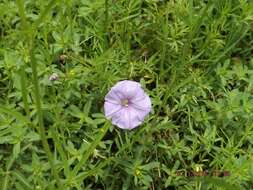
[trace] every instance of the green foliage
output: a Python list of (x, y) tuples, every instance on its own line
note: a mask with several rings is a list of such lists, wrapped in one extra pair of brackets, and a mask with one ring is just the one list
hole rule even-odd
[[(244, 0), (169, 0), (54, 0), (48, 1), (16, 0), (0, 0), (0, 7), (0, 189), (4, 190), (15, 189), (19, 190), (26, 189), (47, 190), (60, 189), (72, 190), (91, 189), (253, 189), (253, 61), (252, 57), (253, 31), (253, 2)], [(113, 126), (104, 118), (103, 111), (104, 97), (112, 85), (123, 78), (140, 82), (151, 98), (153, 110), (140, 127), (131, 131), (123, 131)], [(210, 176), (187, 177), (187, 172), (198, 172), (209, 171)], [(210, 174), (216, 171), (229, 171), (230, 176), (218, 177)], [(58, 73), (59, 79), (52, 81), (48, 78), (54, 73)]]

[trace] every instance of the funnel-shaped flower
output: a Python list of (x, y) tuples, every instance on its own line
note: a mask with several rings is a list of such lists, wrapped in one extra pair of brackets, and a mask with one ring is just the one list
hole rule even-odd
[(141, 124), (146, 116), (151, 110), (151, 101), (148, 95), (144, 91), (141, 87), (140, 83), (133, 81), (125, 80), (119, 82), (114, 86), (111, 89), (105, 97), (105, 102), (104, 106), (105, 114), (106, 118), (112, 119), (112, 123), (120, 128), (125, 129), (132, 129), (136, 127)]

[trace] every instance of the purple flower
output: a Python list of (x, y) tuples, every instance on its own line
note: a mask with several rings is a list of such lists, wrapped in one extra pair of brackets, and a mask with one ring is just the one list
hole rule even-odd
[(118, 82), (115, 86), (114, 85), (105, 97), (105, 102), (104, 106), (105, 114), (106, 118), (112, 119), (112, 123), (120, 128), (125, 129), (132, 129), (136, 127), (142, 123), (144, 119), (151, 110), (151, 101), (148, 95), (144, 91), (141, 87), (140, 83), (133, 81), (127, 80)]

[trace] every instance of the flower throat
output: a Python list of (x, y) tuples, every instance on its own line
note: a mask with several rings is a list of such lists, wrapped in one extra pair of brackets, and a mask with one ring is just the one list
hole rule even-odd
[(126, 106), (124, 107), (128, 107), (129, 101), (128, 99), (125, 99), (121, 101), (121, 105)]

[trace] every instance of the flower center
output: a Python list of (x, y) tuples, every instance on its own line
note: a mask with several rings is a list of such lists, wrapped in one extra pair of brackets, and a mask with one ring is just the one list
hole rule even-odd
[(121, 101), (121, 105), (126, 106), (124, 107), (128, 107), (128, 103), (129, 103), (128, 99), (124, 99)]

